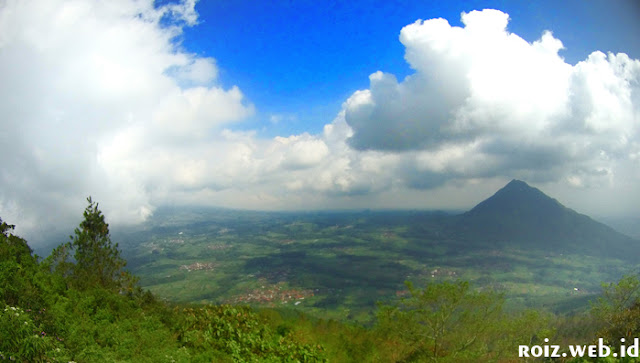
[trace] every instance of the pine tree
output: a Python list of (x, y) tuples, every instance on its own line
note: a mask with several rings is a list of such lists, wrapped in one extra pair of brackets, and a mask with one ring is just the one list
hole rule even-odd
[(111, 289), (118, 289), (131, 282), (130, 275), (123, 270), (127, 262), (121, 257), (117, 243), (112, 243), (109, 232), (109, 227), (102, 212), (98, 209), (98, 205), (90, 197), (86, 199), (89, 204), (84, 212), (84, 219), (75, 230), (75, 236), (70, 236), (71, 241), (70, 246), (75, 252), (74, 256), (75, 264), (72, 268), (73, 284), (79, 288), (100, 287)]

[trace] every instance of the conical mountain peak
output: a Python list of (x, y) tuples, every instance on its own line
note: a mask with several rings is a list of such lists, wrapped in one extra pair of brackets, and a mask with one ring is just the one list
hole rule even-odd
[(598, 222), (565, 206), (536, 188), (530, 186), (523, 181), (514, 179), (492, 196), (478, 204), (474, 208), (460, 216), (456, 226), (457, 230), (468, 238), (478, 241), (497, 242), (507, 242), (513, 244), (524, 244), (546, 248), (585, 248), (602, 253), (610, 252), (610, 248), (615, 246), (619, 249), (625, 249), (629, 247), (629, 238)]
[(527, 216), (545, 214), (551, 213), (554, 214), (565, 212), (566, 208), (556, 200), (548, 196), (538, 189), (530, 186), (523, 181), (514, 179), (505, 186), (499, 190), (491, 197), (480, 203), (466, 214), (473, 215), (488, 214), (492, 215), (497, 214), (507, 214), (512, 215), (514, 212), (522, 216)]
[(517, 179), (513, 179), (503, 188), (527, 188), (525, 187), (532, 188), (525, 182)]

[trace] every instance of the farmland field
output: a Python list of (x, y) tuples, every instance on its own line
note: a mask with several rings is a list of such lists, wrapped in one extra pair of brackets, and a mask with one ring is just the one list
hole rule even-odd
[(601, 292), (601, 282), (618, 280), (623, 274), (632, 272), (634, 267), (630, 262), (611, 257), (593, 256), (577, 251), (570, 253), (527, 247), (519, 244), (480, 242), (457, 237), (445, 227), (450, 214), (443, 212), (415, 211), (308, 212), (302, 213), (253, 212), (215, 209), (169, 209), (158, 212), (144, 227), (117, 234), (133, 273), (141, 277), (141, 285), (163, 298), (179, 302), (247, 304), (252, 306), (293, 307), (316, 316), (367, 322), (373, 317), (377, 301), (387, 302), (406, 295), (405, 280), (420, 285), (433, 281), (464, 279), (470, 281), (476, 288), (503, 291), (508, 309), (541, 308), (559, 312), (565, 312), (588, 307), (588, 302)]

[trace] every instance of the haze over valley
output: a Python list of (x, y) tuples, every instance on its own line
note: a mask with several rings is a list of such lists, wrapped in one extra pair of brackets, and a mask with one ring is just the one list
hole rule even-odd
[(563, 312), (585, 309), (600, 293), (602, 281), (615, 281), (625, 274), (635, 273), (640, 242), (569, 208), (522, 181), (514, 180), (467, 212), (459, 213), (417, 210), (409, 211), (370, 211), (264, 212), (201, 208), (197, 209), (177, 208), (164, 210), (139, 229), (119, 236), (132, 271), (141, 278), (141, 284), (159, 296), (175, 301), (210, 303), (245, 303), (259, 306), (280, 307), (293, 305), (312, 314), (371, 322), (377, 301), (392, 301), (407, 293), (404, 281), (410, 281), (417, 285), (445, 281), (467, 280), (480, 288), (496, 289), (506, 294), (508, 307), (520, 309), (525, 306)]

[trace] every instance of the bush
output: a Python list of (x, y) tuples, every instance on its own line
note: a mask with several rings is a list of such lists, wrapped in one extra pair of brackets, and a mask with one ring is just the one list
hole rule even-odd
[(47, 335), (47, 333), (36, 326), (30, 314), (21, 308), (7, 305), (3, 310), (0, 310), (0, 359), (35, 362), (42, 362), (64, 357), (65, 353), (61, 345), (54, 339)]
[(282, 336), (272, 331), (269, 326), (260, 321), (258, 315), (247, 307), (236, 307), (227, 305), (215, 306), (210, 305), (202, 308), (186, 308), (181, 310), (179, 315), (182, 319), (179, 328), (179, 340), (186, 346), (198, 352), (203, 352), (213, 349), (229, 354), (236, 361), (277, 361), (310, 362), (325, 361), (321, 347), (299, 343), (289, 334)]

